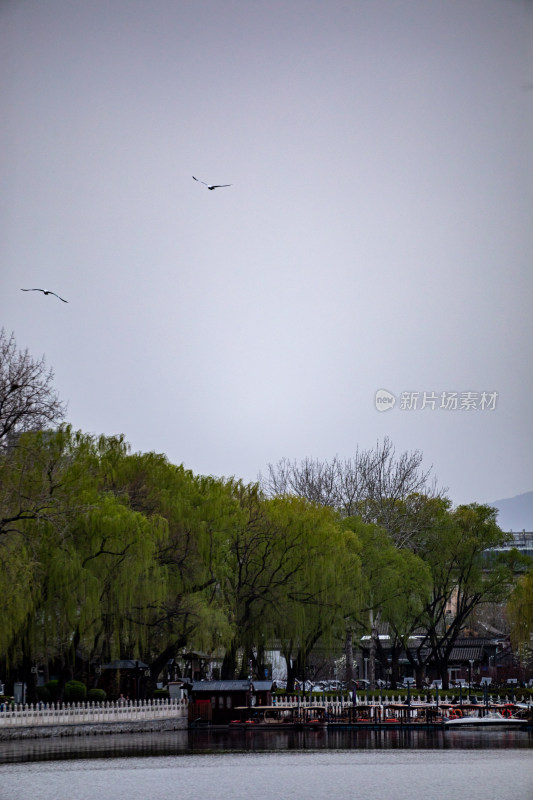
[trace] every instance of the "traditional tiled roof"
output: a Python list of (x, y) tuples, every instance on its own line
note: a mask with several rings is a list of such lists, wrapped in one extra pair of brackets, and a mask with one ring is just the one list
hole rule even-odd
[(450, 655), (449, 662), (455, 662), (468, 661), (472, 660), (477, 662), (481, 660), (485, 649), (483, 645), (475, 645), (465, 646), (461, 645), (453, 648)]
[[(250, 687), (250, 680), (221, 680), (219, 681), (196, 681), (192, 683), (192, 692), (225, 692), (248, 691)], [(259, 681), (253, 680), (253, 687), (254, 691), (270, 691), (272, 687), (272, 681)]]

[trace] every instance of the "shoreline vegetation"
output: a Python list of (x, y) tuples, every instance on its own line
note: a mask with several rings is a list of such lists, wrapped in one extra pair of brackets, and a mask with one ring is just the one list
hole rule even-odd
[[(373, 687), (380, 678), (396, 686), (408, 670), (420, 688), (426, 679), (440, 678), (446, 690), (455, 642), (466, 633), (474, 639), (483, 628), (482, 612), (489, 608), (491, 630), (500, 630), (507, 663), (483, 665), (503, 679), (512, 667), (524, 683), (533, 676), (531, 597), (533, 578), (530, 560), (515, 550), (503, 551), (511, 536), (498, 528), (496, 509), (475, 503), (455, 507), (431, 477), (419, 451), (398, 453), (388, 437), (369, 450), (357, 450), (351, 459), (279, 461), (260, 482), (248, 484), (239, 479), (198, 475), (156, 452), (132, 453), (124, 436), (98, 436), (77, 431), (63, 421), (67, 410), (54, 393), (51, 371), (0, 332), (0, 593), (5, 608), (0, 633), (0, 681), (11, 696), (16, 683), (25, 687), (28, 701), (84, 700), (97, 690), (112, 699), (124, 694), (136, 699), (155, 697), (158, 685), (193, 674), (190, 654), (200, 653), (196, 677), (204, 678), (215, 664), (220, 680), (269, 675), (268, 652), (276, 647), (285, 662), (289, 692), (299, 681), (341, 671), (346, 686), (362, 673), (362, 648), (366, 646), (364, 675)], [(480, 680), (480, 663), (467, 669), (472, 684)], [(108, 666), (126, 660), (135, 666), (127, 673)], [(387, 627), (387, 651), (381, 646), (380, 631)]]

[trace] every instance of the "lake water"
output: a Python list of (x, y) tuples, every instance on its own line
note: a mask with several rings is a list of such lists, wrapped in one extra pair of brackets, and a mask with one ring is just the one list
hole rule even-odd
[(445, 800), (465, 797), (469, 800), (533, 800), (533, 736), (526, 732), (481, 732), (331, 731), (315, 733), (282, 732), (261, 734), (216, 732), (191, 734), (184, 732), (6, 742), (0, 742), (0, 800), (200, 800), (353, 800), (359, 798), (382, 800)]

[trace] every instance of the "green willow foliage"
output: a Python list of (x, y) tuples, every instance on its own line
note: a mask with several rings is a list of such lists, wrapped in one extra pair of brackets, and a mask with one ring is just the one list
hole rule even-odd
[(24, 654), (44, 664), (54, 658), (66, 658), (69, 652), (80, 647), (90, 654), (99, 639), (105, 639), (109, 655), (119, 653), (123, 641), (137, 647), (143, 640), (143, 627), (129, 622), (131, 608), (159, 601), (162, 590), (162, 569), (156, 559), (158, 545), (166, 532), (160, 519), (149, 519), (128, 507), (127, 497), (115, 496), (104, 488), (108, 463), (126, 455), (126, 447), (120, 439), (91, 438), (65, 428), (54, 434), (23, 434), (17, 447), (3, 456), (2, 475), (11, 479), (10, 491), (3, 498), (2, 517), (4, 524), (0, 545), (2, 560), (0, 587), (9, 604), (9, 622), (0, 632), (0, 646), (8, 661), (18, 661)]
[(282, 607), (283, 613), (277, 615), (273, 622), (273, 634), (279, 640), (289, 675), (292, 665), (296, 663), (298, 673), (302, 676), (309, 654), (319, 642), (323, 652), (335, 653), (342, 645), (346, 630), (346, 623), (356, 615), (359, 608), (359, 589), (361, 578), (360, 545), (356, 536), (342, 527), (339, 516), (330, 508), (313, 505), (299, 498), (280, 498), (271, 501), (277, 514), (282, 516), (284, 526), (290, 532), (302, 567), (295, 570), (289, 592)]
[(264, 499), (258, 486), (195, 475), (158, 454), (131, 454), (122, 437), (92, 437), (65, 427), (55, 432), (25, 433), (14, 448), (1, 456), (3, 487), (0, 503), (0, 590), (6, 600), (8, 622), (0, 629), (0, 652), (5, 663), (16, 665), (25, 661), (72, 666), (78, 657), (87, 662), (139, 656), (152, 665), (154, 674), (183, 647), (211, 650), (221, 646), (234, 655), (240, 650), (249, 650), (275, 636), (285, 638), (293, 646), (306, 649), (320, 637), (326, 640), (342, 630), (347, 596), (355, 598), (359, 564), (355, 539), (343, 533), (335, 511), (295, 498)]
[[(0, 633), (0, 661), (6, 668), (35, 663), (53, 665), (55, 671), (114, 658), (141, 658), (150, 665), (153, 680), (180, 649), (225, 650), (224, 675), (232, 678), (239, 669), (239, 655), (261, 661), (261, 652), (276, 641), (290, 668), (301, 669), (318, 642), (323, 651), (339, 652), (347, 630), (369, 631), (369, 617), (377, 614), (397, 632), (398, 641), (423, 624), (431, 634), (427, 645), (450, 648), (469, 612), (480, 602), (502, 598), (505, 574), (483, 572), (483, 550), (503, 541), (491, 509), (473, 505), (450, 511), (448, 501), (418, 498), (416, 505), (405, 503), (400, 510), (410, 529), (409, 547), (400, 547), (388, 532), (357, 517), (342, 519), (334, 509), (294, 496), (265, 497), (258, 486), (193, 474), (156, 453), (131, 453), (123, 437), (92, 437), (65, 426), (56, 431), (22, 433), (11, 447), (0, 451), (0, 588), (4, 612)], [(457, 604), (457, 624), (448, 625), (445, 642), (440, 633), (442, 616), (454, 591)], [(424, 505), (424, 525), (406, 518)]]
[(510, 597), (507, 607), (507, 613), (511, 627), (511, 640), (515, 651), (519, 656), (522, 666), (532, 667), (533, 661), (533, 643), (532, 639), (533, 623), (533, 570), (530, 570), (519, 578)]

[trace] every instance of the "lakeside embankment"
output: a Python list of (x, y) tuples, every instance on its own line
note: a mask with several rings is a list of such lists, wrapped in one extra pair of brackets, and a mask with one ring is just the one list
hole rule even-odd
[(32, 726), (5, 728), (0, 728), (0, 741), (23, 739), (54, 738), (63, 737), (93, 736), (105, 734), (131, 734), (149, 732), (160, 732), (187, 729), (187, 717), (159, 720), (144, 720), (136, 722), (119, 722), (97, 723)]
[(0, 741), (5, 740), (60, 737), (178, 730), (187, 728), (188, 720), (188, 704), (186, 700), (156, 700), (152, 701), (129, 701), (112, 703), (42, 704), (6, 707), (0, 711)]
[[(44, 704), (0, 707), (0, 741), (47, 738), (82, 737), (113, 734), (130, 734), (184, 730), (188, 728), (189, 702), (184, 698), (167, 700), (104, 702), (106, 703)], [(400, 729), (424, 727), (441, 728), (444, 721), (443, 711), (448, 713), (453, 705), (472, 716), (483, 712), (486, 704), (476, 703), (453, 704), (456, 698), (441, 697), (440, 703), (428, 703), (421, 697), (406, 700), (398, 696), (384, 702), (384, 698), (369, 698), (365, 704), (360, 697), (354, 705), (353, 697), (341, 696), (329, 699), (293, 697), (277, 697), (275, 706), (270, 707), (276, 711), (326, 707), (331, 728), (348, 727), (378, 729), (395, 725)], [(518, 711), (518, 707), (507, 699), (498, 697), (499, 704), (490, 703), (490, 709), (509, 715)], [(531, 714), (532, 707), (525, 703), (525, 710)], [(529, 726), (524, 718), (524, 728)], [(257, 705), (257, 712), (264, 707)]]

